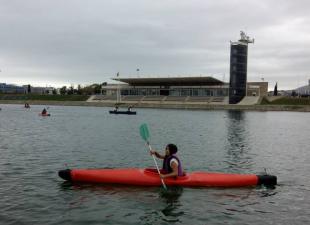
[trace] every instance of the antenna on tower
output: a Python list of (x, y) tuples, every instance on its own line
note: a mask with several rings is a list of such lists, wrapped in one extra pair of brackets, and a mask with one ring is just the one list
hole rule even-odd
[(240, 31), (240, 33), (241, 39), (238, 41), (243, 42), (248, 44), (249, 43), (254, 43), (254, 38), (252, 39), (250, 39), (250, 37), (246, 35), (247, 34), (243, 31)]

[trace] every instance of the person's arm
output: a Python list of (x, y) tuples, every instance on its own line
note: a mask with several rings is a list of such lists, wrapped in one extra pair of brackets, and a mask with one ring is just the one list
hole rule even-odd
[(160, 159), (164, 159), (165, 157), (166, 156), (162, 155), (155, 150), (150, 150), (150, 154), (153, 155), (154, 155), (158, 158)]
[(172, 172), (167, 174), (160, 174), (161, 179), (162, 178), (175, 177), (179, 176), (178, 175), (178, 164), (176, 162), (172, 162), (171, 164)]

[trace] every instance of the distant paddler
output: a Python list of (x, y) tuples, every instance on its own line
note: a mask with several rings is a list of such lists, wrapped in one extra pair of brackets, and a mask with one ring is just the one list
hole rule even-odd
[(48, 114), (46, 109), (45, 107), (39, 115), (44, 116), (50, 116), (49, 112)]

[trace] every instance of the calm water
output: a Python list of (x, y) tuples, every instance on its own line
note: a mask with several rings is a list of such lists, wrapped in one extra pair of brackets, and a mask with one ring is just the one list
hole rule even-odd
[[(43, 106), (34, 106), (28, 110), (19, 105), (0, 105), (0, 180), (0, 224), (83, 224), (87, 225), (98, 224), (260, 224), (308, 224), (310, 220), (310, 180), (309, 176), (310, 166), (310, 114), (290, 112), (258, 112), (137, 109), (138, 116), (118, 115), (108, 115), (108, 108), (82, 107), (67, 107), (53, 106), (48, 110), (53, 116), (46, 118), (38, 116)], [(71, 185), (61, 180), (57, 175), (57, 171), (64, 168), (145, 167), (153, 166), (153, 161), (139, 135), (138, 128), (143, 121), (147, 123), (150, 130), (152, 147), (162, 150), (167, 143), (176, 143), (180, 149), (179, 155), (187, 171), (203, 170), (225, 172), (248, 173), (260, 174), (265, 171), (278, 176), (279, 185), (273, 190), (263, 187), (241, 188), (180, 188), (171, 190), (165, 195), (161, 188), (151, 188), (104, 185)]]

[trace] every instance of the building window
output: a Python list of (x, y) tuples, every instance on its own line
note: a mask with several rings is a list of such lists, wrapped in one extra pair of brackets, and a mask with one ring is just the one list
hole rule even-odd
[(157, 89), (151, 89), (151, 95), (155, 96), (158, 95)]
[(223, 91), (221, 89), (217, 89), (216, 92), (216, 96), (223, 96)]
[(190, 91), (187, 89), (183, 89), (185, 90), (181, 90), (181, 96), (189, 96), (190, 95)]
[(137, 89), (131, 89), (130, 91), (130, 95), (138, 95), (138, 93)]
[(170, 90), (169, 93), (170, 96), (180, 96), (180, 90), (176, 89), (172, 90)]
[(192, 92), (193, 97), (194, 96), (198, 96), (199, 92), (198, 93), (198, 89), (193, 89)]
[(146, 94), (146, 90), (145, 89), (141, 89), (140, 91), (140, 95), (141, 95), (145, 96)]
[(121, 95), (128, 95), (129, 93), (129, 91), (127, 90), (122, 90), (121, 93)]

